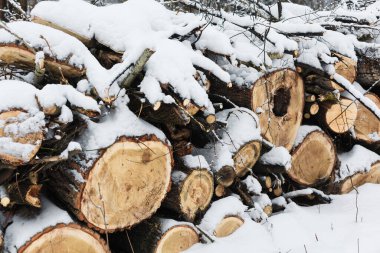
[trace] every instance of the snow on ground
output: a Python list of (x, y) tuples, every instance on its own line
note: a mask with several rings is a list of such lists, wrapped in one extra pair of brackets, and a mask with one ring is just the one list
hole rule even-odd
[(316, 253), (354, 253), (358, 252), (371, 253), (376, 253), (380, 252), (380, 245), (378, 241), (380, 233), (380, 218), (377, 210), (380, 210), (380, 185), (367, 184), (359, 188), (358, 203), (359, 210), (358, 215), (358, 222), (355, 222), (356, 216), (356, 210), (355, 203), (356, 195), (355, 191), (345, 195), (336, 196), (332, 196), (333, 200), (331, 204), (320, 205), (309, 207), (302, 207), (292, 203), (288, 204), (285, 211), (274, 214), (268, 221), (261, 225), (249, 220), (245, 220), (245, 224), (229, 237), (217, 239), (214, 243), (206, 245), (198, 244), (187, 250), (186, 253), (248, 253), (252, 252), (263, 253)]

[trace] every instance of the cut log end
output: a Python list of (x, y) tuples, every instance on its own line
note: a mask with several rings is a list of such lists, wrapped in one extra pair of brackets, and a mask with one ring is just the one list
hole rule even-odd
[[(380, 120), (371, 112), (360, 103), (358, 106), (357, 118), (354, 124), (356, 139), (368, 144), (372, 144), (376, 143), (376, 138), (372, 138), (380, 135)], [(371, 100), (380, 108), (380, 98), (376, 94), (372, 93), (368, 93), (364, 96)]]
[(354, 124), (356, 120), (358, 112), (357, 104), (353, 101), (349, 99), (343, 98), (337, 103), (333, 103), (329, 102), (324, 105), (324, 110), (322, 110), (322, 120), (328, 128), (333, 132), (337, 134), (342, 134), (347, 132)]
[(298, 145), (292, 153), (292, 168), (286, 172), (293, 181), (304, 186), (312, 186), (326, 181), (332, 174), (336, 161), (336, 151), (332, 140), (324, 133), (320, 131), (313, 131), (303, 141), (302, 143)]
[(180, 206), (182, 210), (182, 213), (186, 216), (188, 220), (193, 220), (198, 212), (202, 212), (207, 208), (211, 201), (213, 195), (214, 183), (212, 174), (208, 170), (204, 169), (198, 169), (192, 171), (186, 179), (183, 184), (181, 188), (180, 197)]
[(64, 251), (67, 252), (83, 252), (106, 253), (111, 253), (101, 237), (90, 230), (86, 229), (74, 224), (61, 224), (50, 228), (46, 229), (42, 232), (34, 236), (31, 240), (21, 247), (18, 251), (20, 253), (37, 253), (60, 252)]
[(120, 229), (129, 228), (134, 225), (149, 217), (157, 210), (165, 196), (170, 184), (170, 176), (172, 165), (172, 159), (169, 147), (157, 139), (141, 138), (137, 140), (133, 138), (123, 138), (108, 148), (97, 161), (89, 173), (82, 197), (80, 209), (84, 219), (91, 225), (103, 232), (103, 230), (113, 231)]
[(235, 179), (236, 175), (235, 169), (233, 167), (229, 166), (223, 166), (222, 168), (215, 173), (215, 178), (217, 183), (225, 187), (228, 187), (232, 185)]
[(228, 216), (219, 222), (214, 231), (214, 235), (217, 237), (224, 237), (228, 236), (233, 233), (244, 224), (244, 220), (241, 218), (237, 216)]
[(193, 245), (199, 242), (199, 237), (197, 233), (194, 229), (187, 225), (178, 225), (171, 228), (163, 235), (158, 243), (156, 248), (155, 253), (178, 253), (184, 251), (189, 248)]
[(254, 166), (258, 159), (260, 155), (261, 147), (261, 142), (259, 141), (253, 141), (243, 146), (233, 157), (236, 173), (238, 177), (241, 177), (247, 174), (252, 167)]
[(259, 115), (262, 134), (267, 140), (277, 146), (283, 146), (289, 150), (291, 149), (295, 139), (298, 128), (302, 121), (304, 101), (304, 87), (302, 79), (296, 72), (287, 69), (285, 70), (275, 71), (259, 79), (254, 85), (252, 92), (251, 104), (251, 108), (254, 112), (260, 107), (264, 112)]

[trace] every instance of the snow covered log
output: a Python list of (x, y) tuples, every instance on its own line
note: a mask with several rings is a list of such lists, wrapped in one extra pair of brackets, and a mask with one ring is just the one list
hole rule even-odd
[(277, 174), (280, 173), (286, 173), (291, 167), (291, 155), (290, 155), (288, 150), (283, 147), (272, 147), (270, 150), (262, 154), (259, 160), (253, 168), (252, 171), (255, 173), (267, 175), (273, 173)]
[(349, 152), (339, 154), (338, 156), (340, 163), (340, 167), (336, 170), (335, 177), (335, 181), (330, 186), (330, 191), (340, 194), (347, 193), (351, 191), (355, 188), (360, 186), (366, 183), (371, 183), (380, 184), (380, 155), (377, 154), (359, 145), (355, 145)]
[(324, 183), (332, 177), (337, 160), (335, 145), (329, 136), (324, 133), (319, 127), (313, 126), (308, 126), (304, 125), (299, 128), (294, 146), (291, 152), (292, 157), (291, 168), (286, 173), (293, 181), (302, 186), (315, 186)]
[[(16, 66), (21, 69), (34, 70), (35, 68), (35, 53), (29, 49), (24, 46), (10, 43), (0, 43), (0, 60), (4, 63)], [(60, 61), (56, 59), (50, 57), (46, 57), (44, 62), (47, 73), (52, 75), (55, 80), (59, 80), (62, 75), (66, 78), (77, 78), (82, 76), (85, 74), (85, 70), (71, 65), (65, 61)]]
[(261, 134), (270, 142), (277, 146), (283, 146), (290, 150), (293, 144), (298, 128), (301, 124), (304, 104), (304, 88), (302, 79), (295, 71), (288, 69), (284, 69), (269, 73), (261, 77), (256, 81), (248, 86), (242, 86), (235, 84), (230, 88), (221, 85), (217, 82), (211, 83), (211, 93), (226, 97), (234, 103), (243, 107), (248, 108), (257, 113), (260, 121)]
[(329, 131), (335, 134), (343, 134), (347, 132), (354, 126), (358, 113), (358, 107), (356, 102), (350, 99), (342, 97), (338, 102), (327, 101), (320, 103), (320, 110), (316, 116), (323, 127)]
[[(0, 126), (0, 160), (6, 164), (16, 166), (25, 164), (33, 159), (33, 158), (40, 149), (44, 136), (44, 127), (43, 115), (37, 113), (35, 115), (16, 109), (14, 110), (0, 112), (0, 122), (3, 122)], [(30, 125), (32, 122), (33, 126)]]
[(13, 217), (13, 221), (6, 229), (4, 239), (4, 248), (6, 252), (15, 253), (19, 253), (56, 252), (62, 252), (63, 249), (68, 252), (84, 252), (111, 253), (106, 243), (98, 234), (91, 230), (75, 223), (66, 212), (57, 207), (51, 202), (44, 198), (41, 209), (37, 210), (21, 210)]
[(170, 191), (163, 202), (162, 206), (168, 208), (174, 212), (179, 213), (181, 217), (188, 221), (193, 221), (199, 213), (201, 213), (206, 210), (210, 203), (214, 192), (214, 179), (207, 162), (202, 156), (197, 156), (187, 155), (180, 158), (176, 166), (177, 170), (172, 172), (172, 182)]
[(184, 251), (199, 242), (199, 236), (193, 224), (185, 222), (180, 222), (173, 220), (154, 217), (143, 222), (135, 227), (130, 234), (131, 241), (131, 245), (133, 248), (133, 252), (146, 253), (179, 253)]
[(217, 237), (225, 237), (231, 234), (244, 224), (244, 218), (248, 217), (245, 213), (247, 207), (242, 204), (236, 197), (230, 196), (213, 202), (210, 208), (206, 213), (203, 218), (199, 226), (204, 232), (210, 235)]
[[(360, 142), (366, 145), (373, 146), (376, 150), (376, 148), (380, 147), (380, 120), (370, 111), (359, 102), (358, 107), (357, 119), (354, 124), (355, 135), (355, 139)], [(374, 93), (368, 92), (363, 96), (373, 101), (380, 109), (380, 100), (379, 96)]]
[[(226, 187), (231, 186), (236, 176), (241, 177), (246, 175), (259, 158), (261, 147), (261, 141), (259, 121), (258, 117), (251, 111), (245, 108), (233, 108), (216, 113), (217, 122), (218, 121), (226, 126), (215, 130), (215, 136), (209, 137), (215, 141), (207, 144), (202, 148), (194, 148), (193, 152), (204, 156), (209, 164), (214, 174), (216, 183)], [(244, 131), (244, 135), (240, 134)]]

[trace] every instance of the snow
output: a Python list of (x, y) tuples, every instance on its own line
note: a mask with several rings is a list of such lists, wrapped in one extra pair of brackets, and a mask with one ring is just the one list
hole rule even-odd
[(380, 251), (380, 246), (377, 242), (380, 231), (380, 219), (376, 210), (380, 209), (380, 199), (373, 196), (379, 196), (380, 192), (380, 185), (367, 184), (359, 188), (358, 203), (359, 209), (358, 218), (358, 222), (355, 222), (356, 210), (355, 203), (356, 195), (354, 191), (345, 195), (332, 196), (332, 203), (308, 207), (301, 207), (294, 203), (290, 203), (286, 205), (286, 209), (282, 212), (276, 213), (261, 224), (256, 223), (249, 219), (246, 219), (243, 225), (236, 232), (225, 238), (217, 238), (214, 243), (204, 244), (198, 244), (185, 251), (185, 253), (228, 253), (232, 252), (241, 253), (249, 252), (272, 253), (284, 253), (288, 252), (297, 253), (305, 253), (305, 246), (308, 252), (319, 252), (330, 253), (342, 252), (353, 253), (357, 252), (359, 239), (360, 252), (372, 253), (376, 253)]
[(205, 156), (199, 155), (195, 156), (191, 155), (186, 155), (182, 157), (181, 158), (181, 159), (186, 167), (191, 168), (205, 168), (209, 170), (211, 170), (210, 169), (209, 165), (204, 157)]
[(159, 218), (159, 220), (161, 224), (161, 232), (164, 233), (168, 231), (170, 229), (176, 226), (188, 226), (192, 228), (197, 231), (196, 227), (191, 223), (187, 222), (178, 221), (171, 219)]
[(291, 156), (286, 148), (285, 148), (281, 146), (279, 147), (275, 147), (273, 148), (268, 152), (264, 154), (260, 157), (260, 162), (264, 164), (265, 165), (276, 165), (283, 166), (287, 169), (291, 169)]
[(5, 252), (16, 253), (18, 248), (22, 246), (26, 242), (33, 236), (42, 231), (46, 228), (61, 223), (67, 224), (73, 222), (73, 221), (67, 212), (61, 209), (54, 205), (54, 204), (44, 197), (41, 198), (42, 204), (41, 210), (34, 214), (30, 213), (17, 212), (13, 218), (13, 223), (8, 226), (7, 228), (4, 240), (5, 242)]
[(326, 31), (322, 37), (320, 37), (320, 41), (324, 43), (330, 50), (341, 54), (346, 56), (349, 57), (355, 61), (357, 61), (357, 57), (355, 51), (354, 45), (351, 39), (347, 36), (339, 32), (331, 31)]
[(302, 125), (298, 130), (296, 137), (294, 142), (293, 149), (297, 148), (299, 144), (301, 144), (306, 137), (311, 133), (315, 131), (319, 131), (322, 132), (322, 130), (320, 127), (316, 126), (306, 125)]
[[(228, 73), (224, 72), (220, 67), (197, 51), (194, 51), (188, 43), (169, 39), (173, 34), (184, 35), (204, 25), (206, 21), (192, 14), (171, 12), (154, 0), (131, 0), (121, 4), (116, 4), (103, 7), (95, 7), (77, 0), (62, 0), (58, 2), (46, 2), (40, 3), (33, 9), (32, 14), (64, 27), (69, 27), (88, 38), (93, 37), (100, 43), (117, 52), (124, 53), (124, 60), (122, 64), (117, 64), (110, 70), (106, 70), (97, 64), (93, 63), (93, 59), (86, 50), (82, 50), (84, 57), (82, 61), (87, 71), (87, 77), (90, 83), (95, 86), (101, 98), (115, 96), (119, 91), (116, 84), (110, 85), (114, 77), (123, 72), (130, 64), (134, 63), (145, 49), (149, 48), (155, 52), (148, 62), (145, 67), (146, 75), (139, 87), (151, 104), (161, 101), (173, 103), (173, 99), (167, 98), (161, 88), (161, 84), (170, 84), (175, 92), (183, 99), (192, 99), (196, 105), (206, 108), (206, 114), (214, 113), (214, 109), (205, 91), (194, 78), (196, 71), (195, 66), (209, 71), (224, 82), (229, 83), (230, 79)], [(224, 38), (225, 43), (228, 38), (216, 30), (210, 27), (199, 44), (202, 49), (202, 44), (210, 46), (210, 35), (217, 34)], [(80, 9), (82, 13), (78, 15), (76, 9)]]
[(364, 173), (370, 171), (372, 165), (376, 162), (380, 161), (380, 155), (377, 154), (359, 145), (355, 145), (349, 152), (338, 154), (338, 158), (341, 163), (339, 170), (336, 171), (336, 181), (340, 181), (344, 179), (357, 173)]
[(262, 187), (260, 183), (257, 179), (250, 175), (246, 177), (247, 178), (241, 181), (241, 182), (247, 186), (248, 193), (257, 195), (261, 193), (262, 189)]
[[(0, 87), (2, 91), (0, 94), (0, 112), (7, 111), (11, 109), (16, 109), (16, 108), (28, 111), (34, 112), (39, 110), (39, 108), (35, 96), (37, 89), (33, 86), (29, 84), (23, 82), (11, 80), (0, 81)], [(17, 99), (15, 99), (14, 94), (17, 94)]]
[(173, 183), (178, 184), (179, 184), (185, 180), (187, 176), (188, 175), (181, 171), (173, 171), (171, 175), (171, 180), (172, 178)]
[(66, 149), (59, 155), (60, 157), (60, 158), (64, 159), (68, 159), (70, 152), (77, 151), (82, 151), (81, 145), (77, 142), (71, 141), (68, 145)]
[(128, 98), (122, 94), (120, 94), (118, 99), (114, 102), (115, 109), (105, 116), (98, 123), (87, 120), (88, 125), (87, 129), (80, 138), (79, 142), (82, 146), (84, 150), (96, 150), (108, 147), (114, 143), (118, 138), (123, 136), (132, 137), (139, 137), (145, 135), (154, 135), (162, 141), (167, 143), (166, 137), (162, 131), (136, 116), (135, 114), (131, 112), (127, 106)]

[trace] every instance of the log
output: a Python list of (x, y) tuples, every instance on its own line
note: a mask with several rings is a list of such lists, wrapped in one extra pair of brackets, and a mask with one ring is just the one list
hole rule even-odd
[[(13, 44), (0, 44), (0, 60), (4, 63), (17, 66), (18, 68), (30, 70), (35, 70), (35, 54), (26, 48), (25, 46)], [(46, 56), (44, 61), (47, 75), (48, 73), (53, 77), (62, 77), (62, 75), (66, 78), (78, 78), (84, 76), (85, 72), (85, 69), (76, 67), (71, 65), (64, 61), (60, 61), (56, 59)]]
[[(216, 114), (217, 120), (225, 124), (225, 127), (215, 131), (216, 137), (212, 136), (209, 138), (214, 138), (216, 142), (209, 143), (203, 148), (194, 149), (194, 154), (199, 154), (204, 156), (210, 165), (211, 169), (214, 173), (216, 182), (221, 185), (227, 187), (231, 186), (236, 176), (241, 177), (246, 175), (259, 158), (261, 147), (260, 126), (259, 128), (258, 118), (253, 112), (245, 108), (234, 108), (232, 109), (224, 110)], [(244, 131), (244, 135), (240, 134)]]
[(7, 207), (10, 203), (10, 199), (6, 189), (2, 184), (0, 187), (0, 203), (2, 207)]
[(145, 135), (138, 137), (121, 137), (113, 145), (98, 151), (85, 151), (71, 160), (47, 171), (51, 191), (55, 193), (70, 211), (91, 227), (102, 232), (111, 232), (131, 227), (148, 218), (157, 210), (169, 189), (171, 171), (173, 163), (172, 154), (170, 146), (153, 135)]
[(43, 199), (42, 209), (38, 210), (24, 209), (19, 211), (13, 218), (13, 222), (6, 228), (5, 235), (5, 252), (27, 253), (54, 252), (62, 252), (62, 248), (67, 252), (84, 252), (111, 253), (106, 243), (98, 234), (91, 230), (75, 223), (66, 212), (62, 210), (46, 199)]
[[(34, 158), (41, 146), (44, 136), (44, 125), (43, 127), (44, 121), (40, 118), (44, 115), (39, 113), (35, 115), (19, 110), (13, 110), (9, 111), (0, 112), (0, 119), (4, 124), (0, 124), (0, 138), (3, 140), (0, 144), (0, 160), (7, 165), (17, 166), (26, 164)], [(30, 122), (34, 122), (35, 129), (27, 128)], [(27, 129), (22, 130), (23, 127)]]
[(318, 119), (321, 123), (325, 129), (335, 134), (343, 134), (349, 131), (353, 127), (357, 117), (358, 113), (358, 108), (356, 102), (350, 99), (346, 98), (342, 98), (336, 103), (331, 101), (327, 101), (320, 104), (320, 109), (317, 115)]
[[(354, 124), (355, 136), (356, 140), (363, 143), (367, 145), (376, 147), (380, 146), (380, 120), (370, 111), (359, 102), (358, 109), (357, 118)], [(366, 93), (364, 96), (371, 100), (380, 108), (380, 98), (376, 94), (372, 93)]]
[(333, 192), (337, 194), (343, 194), (351, 192), (355, 188), (353, 187), (358, 187), (367, 183), (380, 184), (380, 162), (377, 162), (371, 166), (370, 172), (366, 172), (358, 173), (345, 179), (334, 184), (333, 188)]
[(261, 134), (269, 141), (276, 146), (283, 146), (290, 150), (292, 146), (299, 126), (302, 120), (304, 101), (304, 88), (302, 79), (295, 71), (288, 69), (283, 69), (272, 72), (261, 77), (249, 87), (234, 85), (229, 89), (215, 81), (211, 86), (211, 93), (226, 97), (234, 103), (242, 107), (248, 108), (255, 112), (261, 112), (258, 116), (260, 121)]
[(380, 79), (380, 60), (377, 56), (377, 52), (378, 50), (377, 48), (373, 48), (369, 47), (371, 48), (367, 48), (364, 50), (360, 50), (356, 53), (358, 54), (357, 81), (359, 83), (364, 87), (367, 88), (371, 87), (371, 85)]
[[(332, 52), (332, 57), (337, 57), (338, 61), (334, 64), (335, 72), (340, 75), (347, 79), (350, 83), (352, 83), (356, 80), (357, 74), (357, 62), (348, 57), (345, 56), (335, 52)], [(340, 86), (340, 85), (333, 81), (331, 81), (331, 87), (335, 90), (339, 90), (340, 92), (344, 91), (344, 88)]]
[(194, 221), (197, 215), (205, 211), (209, 205), (213, 196), (214, 186), (214, 179), (212, 174), (209, 170), (208, 164), (203, 157), (188, 155), (178, 159), (176, 170), (172, 172), (172, 180), (171, 189), (164, 201), (162, 205), (177, 213), (187, 221)]
[(337, 156), (334, 144), (330, 137), (325, 134), (320, 128), (311, 126), (301, 126), (297, 134), (296, 142), (291, 153), (292, 157), (292, 166), (286, 173), (291, 180), (302, 186), (306, 187), (316, 186), (324, 183), (332, 177), (337, 160)]
[(329, 190), (334, 193), (340, 194), (349, 192), (355, 188), (366, 183), (380, 183), (380, 156), (372, 151), (359, 145), (355, 145), (349, 152), (338, 154), (338, 158), (340, 162), (340, 167), (336, 170), (335, 177), (335, 181), (330, 184)]
[(245, 214), (246, 208), (238, 198), (230, 196), (213, 202), (210, 208), (206, 213), (203, 218), (199, 226), (200, 229), (205, 233), (212, 236), (219, 237), (225, 237), (233, 233), (240, 227), (244, 224), (244, 219), (248, 216)]
[(7, 191), (12, 205), (14, 204), (23, 205), (28, 205), (33, 207), (40, 208), (41, 207), (40, 192), (41, 194), (42, 185), (32, 184), (27, 180), (25, 180), (20, 182), (16, 181), (16, 182), (8, 185), (7, 187)]
[(192, 224), (184, 222), (178, 222), (174, 220), (153, 217), (153, 218), (143, 222), (134, 228), (130, 234), (131, 244), (133, 248), (132, 252), (145, 253), (177, 253), (182, 252), (199, 242), (199, 236)]

